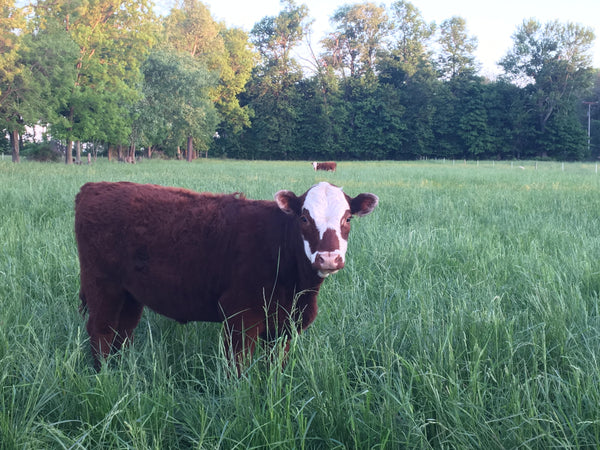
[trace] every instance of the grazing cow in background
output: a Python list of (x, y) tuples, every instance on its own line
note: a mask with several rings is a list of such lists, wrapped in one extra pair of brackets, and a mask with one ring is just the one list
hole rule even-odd
[(259, 338), (268, 339), (287, 334), (293, 325), (300, 331), (308, 327), (317, 315), (317, 295), (323, 279), (344, 267), (351, 217), (368, 215), (376, 206), (379, 197), (365, 192), (353, 198), (337, 187), (325, 182), (319, 183), (300, 196), (286, 190), (276, 192), (274, 201), (248, 200), (242, 194), (220, 195), (152, 185), (101, 182), (84, 184), (75, 200), (75, 229), (80, 265), (82, 311), (88, 311), (87, 329), (97, 370), (112, 349), (119, 349), (125, 340), (131, 338), (145, 306), (182, 323), (193, 321), (225, 322), (227, 350), (240, 370), (243, 359), (251, 355)]
[(322, 163), (314, 162), (312, 164), (315, 171), (321, 170), (335, 172), (337, 167), (337, 163), (332, 161), (328, 162), (320, 162)]

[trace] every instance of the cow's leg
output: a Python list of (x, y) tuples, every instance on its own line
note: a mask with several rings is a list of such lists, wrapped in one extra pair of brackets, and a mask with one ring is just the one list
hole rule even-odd
[(259, 338), (265, 332), (265, 326), (264, 313), (256, 313), (247, 311), (230, 317), (225, 322), (224, 335), (225, 349), (227, 357), (231, 358), (237, 369), (239, 375), (241, 375), (242, 370), (247, 364), (253, 353)]
[(113, 348), (115, 351), (120, 349), (125, 341), (130, 342), (133, 338), (133, 334), (134, 330), (138, 324), (142, 314), (143, 309), (143, 305), (135, 300), (127, 291), (124, 296), (126, 297), (120, 312), (118, 324), (116, 331), (117, 333), (113, 344)]

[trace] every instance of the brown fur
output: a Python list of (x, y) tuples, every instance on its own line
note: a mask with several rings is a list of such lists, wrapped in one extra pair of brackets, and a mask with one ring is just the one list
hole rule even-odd
[(326, 162), (316, 163), (316, 165), (314, 168), (315, 171), (319, 170), (336, 172), (337, 164), (336, 162), (330, 161), (331, 162)]
[(218, 195), (152, 185), (140, 185), (126, 182), (112, 183), (86, 183), (76, 197), (75, 226), (81, 273), (81, 309), (88, 312), (87, 330), (89, 334), (96, 368), (111, 350), (120, 348), (126, 339), (131, 339), (145, 306), (159, 313), (183, 323), (190, 321), (225, 321), (226, 342), (237, 363), (251, 354), (258, 339), (273, 337), (266, 334), (286, 334), (287, 327), (298, 325), (299, 331), (308, 327), (317, 315), (317, 296), (322, 280), (315, 272), (304, 253), (298, 219), (293, 215), (284, 213), (273, 201), (248, 200), (239, 195)]

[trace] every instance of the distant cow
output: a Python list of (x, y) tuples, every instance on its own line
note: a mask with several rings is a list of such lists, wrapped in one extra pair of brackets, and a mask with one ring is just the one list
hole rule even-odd
[(334, 172), (336, 171), (337, 163), (332, 161), (328, 162), (320, 162), (322, 163), (317, 162), (313, 162), (312, 164), (315, 171), (320, 170), (328, 171), (332, 171)]
[(317, 295), (324, 278), (344, 267), (351, 217), (368, 215), (376, 206), (379, 198), (367, 192), (351, 198), (340, 188), (324, 182), (315, 185), (299, 197), (287, 190), (276, 192), (274, 201), (250, 200), (239, 194), (223, 195), (200, 193), (182, 189), (124, 182), (114, 183), (86, 183), (77, 195), (75, 203), (75, 228), (80, 264), (82, 310), (89, 312), (87, 324), (96, 369), (113, 349), (119, 349), (125, 340), (131, 338), (145, 306), (182, 323), (193, 321), (225, 322), (227, 352), (232, 356), (239, 369), (241, 361), (252, 354), (258, 338), (269, 339), (289, 333), (289, 327), (296, 325), (300, 331), (308, 327), (317, 315)]

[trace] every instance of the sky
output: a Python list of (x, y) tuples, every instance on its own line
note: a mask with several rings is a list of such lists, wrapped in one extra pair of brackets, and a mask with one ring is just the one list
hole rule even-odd
[[(457, 15), (466, 20), (468, 34), (478, 39), (477, 59), (482, 65), (481, 75), (492, 76), (499, 74), (501, 70), (496, 64), (512, 47), (513, 42), (511, 37), (523, 20), (533, 18), (542, 23), (558, 20), (562, 23), (571, 22), (592, 28), (596, 36), (592, 53), (594, 67), (600, 68), (600, 0), (497, 0), (492, 2), (481, 0), (412, 0), (411, 3), (419, 9), (425, 21), (440, 24), (445, 20)], [(267, 16), (276, 16), (282, 8), (279, 0), (202, 0), (209, 8), (214, 19), (218, 21), (224, 21), (228, 27), (238, 27), (250, 32), (255, 23)], [(313, 48), (317, 48), (317, 43), (332, 28), (329, 19), (340, 5), (365, 2), (354, 0), (296, 0), (296, 4), (304, 4), (308, 7), (310, 16), (314, 21), (312, 28)], [(388, 7), (394, 0), (370, 0), (376, 4)], [(306, 49), (302, 49), (297, 56), (301, 58), (309, 54)]]

